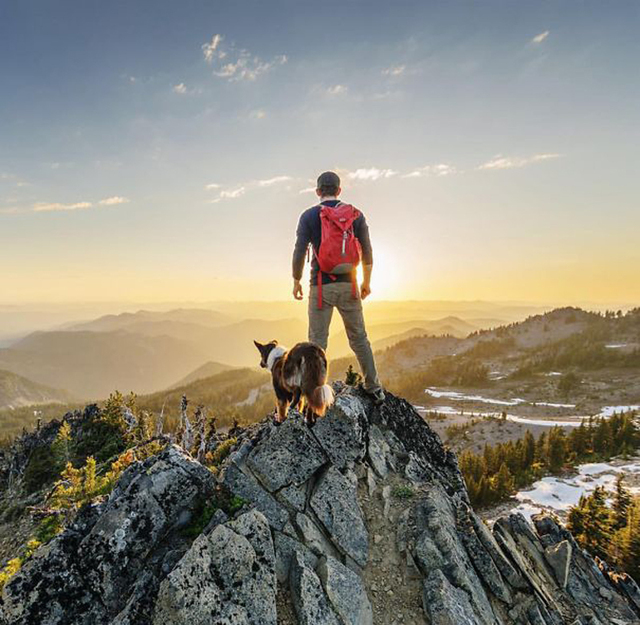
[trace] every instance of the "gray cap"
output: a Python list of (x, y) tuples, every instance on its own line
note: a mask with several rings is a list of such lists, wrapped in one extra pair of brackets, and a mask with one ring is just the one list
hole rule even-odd
[(329, 171), (323, 173), (318, 177), (317, 182), (317, 188), (328, 187), (340, 187), (340, 178), (336, 173)]

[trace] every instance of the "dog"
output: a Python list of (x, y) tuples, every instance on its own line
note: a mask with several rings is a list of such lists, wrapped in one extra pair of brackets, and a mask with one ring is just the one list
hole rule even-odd
[(261, 356), (260, 367), (268, 369), (271, 373), (277, 403), (275, 422), (278, 426), (286, 419), (289, 407), (299, 410), (304, 398), (304, 421), (310, 428), (315, 424), (317, 417), (323, 417), (334, 401), (333, 389), (327, 383), (328, 368), (326, 355), (323, 349), (313, 343), (307, 342), (298, 343), (289, 351), (275, 340), (265, 344), (253, 340)]

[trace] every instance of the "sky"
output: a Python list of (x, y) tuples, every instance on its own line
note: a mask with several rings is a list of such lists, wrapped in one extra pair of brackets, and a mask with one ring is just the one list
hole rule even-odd
[(343, 197), (367, 215), (374, 249), (373, 297), (380, 299), (425, 299), (640, 302), (640, 36), (640, 3), (633, 1), (474, 2), (390, 1), (185, 1), (2, 0), (0, 16), (0, 302), (131, 300), (142, 301), (282, 300), (291, 297), (290, 260), (298, 214), (314, 204), (313, 185), (318, 173), (333, 168), (343, 179)]

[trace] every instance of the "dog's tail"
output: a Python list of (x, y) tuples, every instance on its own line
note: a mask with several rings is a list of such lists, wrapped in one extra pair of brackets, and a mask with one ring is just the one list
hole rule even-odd
[(334, 402), (334, 392), (331, 386), (326, 384), (315, 388), (307, 399), (310, 407), (316, 415), (322, 417), (325, 415), (326, 411)]

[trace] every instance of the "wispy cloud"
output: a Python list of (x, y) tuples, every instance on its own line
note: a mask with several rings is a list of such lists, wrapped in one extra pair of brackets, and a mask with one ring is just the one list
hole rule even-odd
[(192, 88), (188, 88), (185, 83), (180, 83), (173, 86), (172, 89), (173, 92), (179, 95), (195, 95), (201, 93), (201, 89)]
[(299, 191), (299, 195), (300, 194), (314, 193), (316, 191), (316, 187), (308, 187), (306, 188), (302, 189)]
[(348, 178), (353, 180), (374, 181), (395, 176), (397, 172), (391, 169), (365, 168), (360, 168), (347, 174)]
[(48, 203), (38, 202), (33, 205), (32, 212), (48, 212), (71, 211), (87, 209), (92, 207), (92, 202), (79, 202), (70, 204), (56, 203)]
[(347, 92), (348, 90), (347, 86), (341, 84), (337, 84), (332, 86), (331, 86), (326, 89), (326, 93), (331, 96), (335, 96), (343, 94)]
[(266, 73), (278, 66), (283, 65), (289, 60), (285, 54), (275, 56), (270, 60), (266, 61), (244, 49), (238, 49), (232, 44), (227, 46), (223, 43), (224, 37), (219, 34), (215, 34), (210, 42), (203, 44), (202, 49), (205, 61), (214, 66), (213, 74), (221, 78), (225, 78), (231, 81), (254, 81), (261, 75)]
[(223, 200), (239, 198), (249, 191), (261, 188), (268, 188), (293, 180), (292, 176), (284, 175), (280, 175), (269, 178), (248, 181), (229, 188), (224, 188), (224, 186), (217, 183), (204, 185), (206, 190), (219, 191), (217, 196), (208, 202), (210, 203), (217, 203)]
[(532, 38), (531, 43), (535, 44), (539, 44), (543, 42), (549, 35), (550, 33), (551, 32), (547, 30), (538, 34)]
[(547, 160), (560, 158), (563, 155), (555, 153), (542, 153), (527, 157), (505, 157), (501, 155), (496, 155), (495, 157), (478, 167), (479, 170), (500, 170), (505, 169), (520, 168), (530, 164)]
[(72, 203), (50, 202), (36, 202), (32, 204), (20, 206), (16, 205), (0, 209), (0, 214), (13, 214), (36, 213), (59, 212), (70, 212), (87, 210), (96, 206), (113, 206), (123, 204), (130, 202), (128, 198), (121, 196), (111, 196), (95, 202), (83, 201)]
[(202, 45), (202, 49), (204, 57), (207, 62), (212, 63), (215, 58), (223, 59), (227, 54), (219, 50), (220, 45), (223, 39), (223, 36), (219, 34), (214, 34), (211, 41)]
[(257, 182), (258, 186), (265, 187), (271, 186), (282, 182), (291, 181), (291, 176), (281, 175), (283, 176), (278, 176), (268, 179), (264, 179)]
[(235, 199), (245, 194), (246, 190), (245, 186), (242, 186), (232, 190), (225, 190), (221, 191), (219, 195), (219, 199)]
[(265, 118), (267, 114), (265, 113), (267, 112), (262, 109), (256, 109), (252, 111), (251, 111), (249, 115), (250, 118), (253, 119), (260, 120)]
[(456, 167), (451, 165), (442, 163), (443, 164), (429, 165), (418, 168), (402, 176), (404, 178), (415, 178), (427, 176), (434, 176), (441, 177), (459, 173)]
[(15, 174), (7, 172), (0, 172), (0, 182), (4, 181), (9, 184), (15, 185), (17, 187), (24, 187), (29, 186), (29, 183), (19, 177)]
[(382, 70), (381, 74), (388, 76), (399, 76), (405, 73), (407, 68), (403, 63), (402, 65), (397, 65), (386, 68)]
[(99, 201), (100, 205), (110, 206), (122, 204), (131, 202), (128, 198), (120, 196), (113, 196), (106, 198)]

